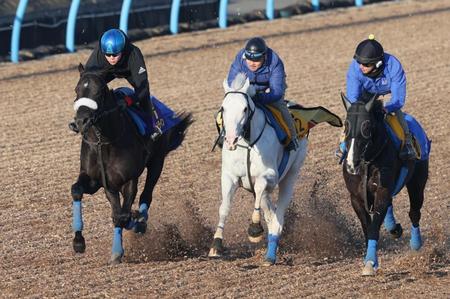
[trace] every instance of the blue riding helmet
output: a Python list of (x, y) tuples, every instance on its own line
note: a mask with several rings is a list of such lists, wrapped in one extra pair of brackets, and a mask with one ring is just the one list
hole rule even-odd
[(117, 29), (111, 29), (107, 31), (102, 35), (100, 45), (101, 43), (101, 49), (104, 54), (111, 54), (116, 55), (122, 52), (124, 49), (126, 41), (125, 35), (121, 30)]

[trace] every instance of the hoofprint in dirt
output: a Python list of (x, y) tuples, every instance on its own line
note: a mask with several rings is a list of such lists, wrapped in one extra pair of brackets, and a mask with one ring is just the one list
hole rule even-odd
[[(0, 125), (0, 178), (2, 189), (0, 200), (1, 296), (6, 297), (154, 297), (211, 296), (256, 297), (282, 296), (291, 297), (420, 297), (449, 298), (449, 209), (450, 187), (449, 179), (448, 90), (450, 78), (444, 75), (450, 66), (450, 43), (445, 28), (450, 28), (450, 2), (437, 1), (400, 1), (265, 22), (257, 22), (233, 27), (152, 39), (139, 43), (149, 66), (151, 91), (173, 109), (193, 111), (196, 121), (190, 128), (183, 146), (168, 157), (161, 179), (156, 187), (146, 235), (124, 234), (125, 246), (129, 249), (118, 267), (107, 266), (107, 256), (111, 249), (109, 204), (101, 193), (83, 200), (85, 237), (89, 245), (83, 257), (72, 253), (70, 186), (78, 171), (80, 139), (67, 131), (67, 123), (73, 115), (74, 88), (78, 79), (76, 65), (86, 60), (90, 52), (84, 51), (15, 65), (3, 63), (0, 67), (1, 120)], [(213, 117), (222, 100), (222, 81), (236, 52), (250, 36), (262, 35), (285, 61), (288, 87), (286, 97), (306, 106), (325, 106), (344, 115), (338, 92), (345, 89), (345, 73), (357, 43), (373, 32), (388, 51), (398, 56), (406, 70), (408, 82), (408, 99), (405, 109), (420, 121), (433, 141), (430, 162), (430, 178), (427, 185), (421, 223), (425, 246), (416, 255), (408, 250), (409, 231), (405, 229), (404, 238), (393, 240), (387, 232), (382, 231), (379, 246), (380, 269), (376, 277), (368, 279), (360, 277), (364, 239), (344, 186), (340, 168), (332, 154), (338, 143), (339, 129), (324, 126), (311, 133), (308, 157), (302, 170), (302, 179), (296, 184), (293, 201), (288, 212), (277, 265), (267, 268), (258, 267), (265, 248), (250, 246), (245, 233), (253, 206), (251, 195), (237, 192), (224, 236), (229, 241), (229, 254), (224, 260), (212, 261), (205, 258), (218, 217), (217, 212), (220, 201), (220, 154), (209, 152), (216, 134)], [(395, 198), (396, 216), (401, 223), (409, 223), (407, 193), (403, 191)], [(126, 82), (118, 80), (111, 87), (124, 86)]]

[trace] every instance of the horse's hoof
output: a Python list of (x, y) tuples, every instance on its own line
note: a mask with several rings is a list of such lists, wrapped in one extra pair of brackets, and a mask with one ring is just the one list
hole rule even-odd
[(395, 228), (391, 230), (390, 231), (391, 235), (396, 239), (400, 238), (402, 236), (403, 230), (403, 229), (400, 223), (396, 223)]
[(255, 243), (259, 243), (263, 238), (264, 230), (261, 224), (259, 223), (252, 223), (249, 225), (248, 232), (248, 237), (250, 242)]
[(208, 254), (208, 257), (211, 258), (219, 258), (223, 256), (218, 252), (219, 251), (215, 248), (210, 248), (210, 250)]
[(73, 241), (73, 248), (76, 253), (84, 253), (85, 251), (86, 246), (85, 244), (85, 240), (81, 233), (82, 232), (76, 232)]
[(209, 252), (208, 257), (213, 258), (218, 258), (222, 256), (224, 251), (224, 248), (222, 242), (223, 242), (221, 238), (216, 238), (214, 239)]
[(137, 233), (144, 234), (146, 231), (147, 227), (147, 223), (145, 222), (136, 222), (135, 226), (134, 227), (134, 232)]
[(275, 265), (275, 261), (276, 262), (274, 259), (266, 258), (265, 258), (264, 262), (263, 260), (262, 266), (267, 267)]
[(120, 254), (112, 254), (111, 258), (109, 262), (109, 265), (117, 265), (121, 263), (121, 261), (122, 255)]
[(376, 270), (372, 261), (367, 261), (365, 265), (362, 272), (362, 276), (375, 276), (376, 274)]

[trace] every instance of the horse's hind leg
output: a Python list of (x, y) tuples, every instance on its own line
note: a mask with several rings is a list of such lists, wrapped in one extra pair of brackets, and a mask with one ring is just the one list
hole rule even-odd
[(82, 234), (83, 226), (82, 212), (82, 208), (81, 201), (84, 193), (90, 194), (94, 194), (100, 187), (99, 183), (91, 179), (88, 175), (83, 172), (81, 172), (76, 183), (72, 185), (71, 190), (71, 194), (73, 199), (72, 206), (73, 217), (72, 222), (72, 226), (75, 236), (73, 240), (73, 248), (75, 252), (79, 253), (83, 253), (86, 247), (84, 238)]
[(222, 171), (221, 181), (222, 195), (222, 201), (219, 210), (219, 222), (217, 226), (216, 231), (214, 235), (214, 239), (209, 252), (208, 257), (221, 257), (224, 251), (223, 242), (223, 235), (224, 225), (227, 217), (230, 211), (231, 205), (231, 201), (236, 191), (238, 186), (238, 182), (236, 177), (233, 177), (227, 174)]
[(393, 237), (397, 239), (401, 237), (403, 232), (403, 229), (400, 223), (397, 222), (394, 216), (393, 205), (394, 204), (392, 204), (388, 206), (385, 218), (384, 219), (384, 225), (387, 231), (389, 231)]
[(421, 212), (420, 211), (423, 205), (424, 197), (424, 191), (425, 187), (428, 177), (428, 160), (424, 161), (417, 162), (414, 171), (414, 175), (407, 184), (407, 188), (409, 196), (410, 202), (410, 207), (409, 216), (412, 224), (411, 229), (411, 234), (410, 245), (411, 249), (418, 251), (422, 246), (422, 241), (421, 237), (419, 224), (421, 216)]
[(138, 181), (137, 179), (133, 179), (128, 182), (122, 186), (121, 192), (123, 197), (122, 212), (121, 210), (122, 223), (126, 223), (125, 228), (127, 229), (131, 229), (135, 228), (135, 224), (136, 224), (134, 217), (131, 217), (131, 209), (137, 193), (137, 187)]
[(139, 215), (136, 222), (134, 230), (137, 233), (145, 233), (147, 228), (148, 215), (148, 211), (150, 207), (152, 200), (153, 191), (156, 184), (161, 174), (163, 168), (164, 162), (165, 157), (161, 154), (152, 159), (147, 166), (147, 171), (145, 184), (144, 189), (140, 195), (139, 206)]

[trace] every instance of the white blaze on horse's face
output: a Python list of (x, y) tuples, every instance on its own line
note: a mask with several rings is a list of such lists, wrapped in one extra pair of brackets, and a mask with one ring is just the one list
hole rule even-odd
[(355, 150), (355, 140), (353, 137), (350, 142), (350, 146), (348, 151), (347, 162), (347, 171), (352, 174), (354, 174), (356, 173), (355, 156), (354, 154)]
[(93, 100), (89, 98), (83, 97), (78, 99), (74, 102), (74, 108), (75, 112), (78, 111), (79, 108), (83, 106), (93, 110), (97, 110), (98, 108), (98, 103)]

